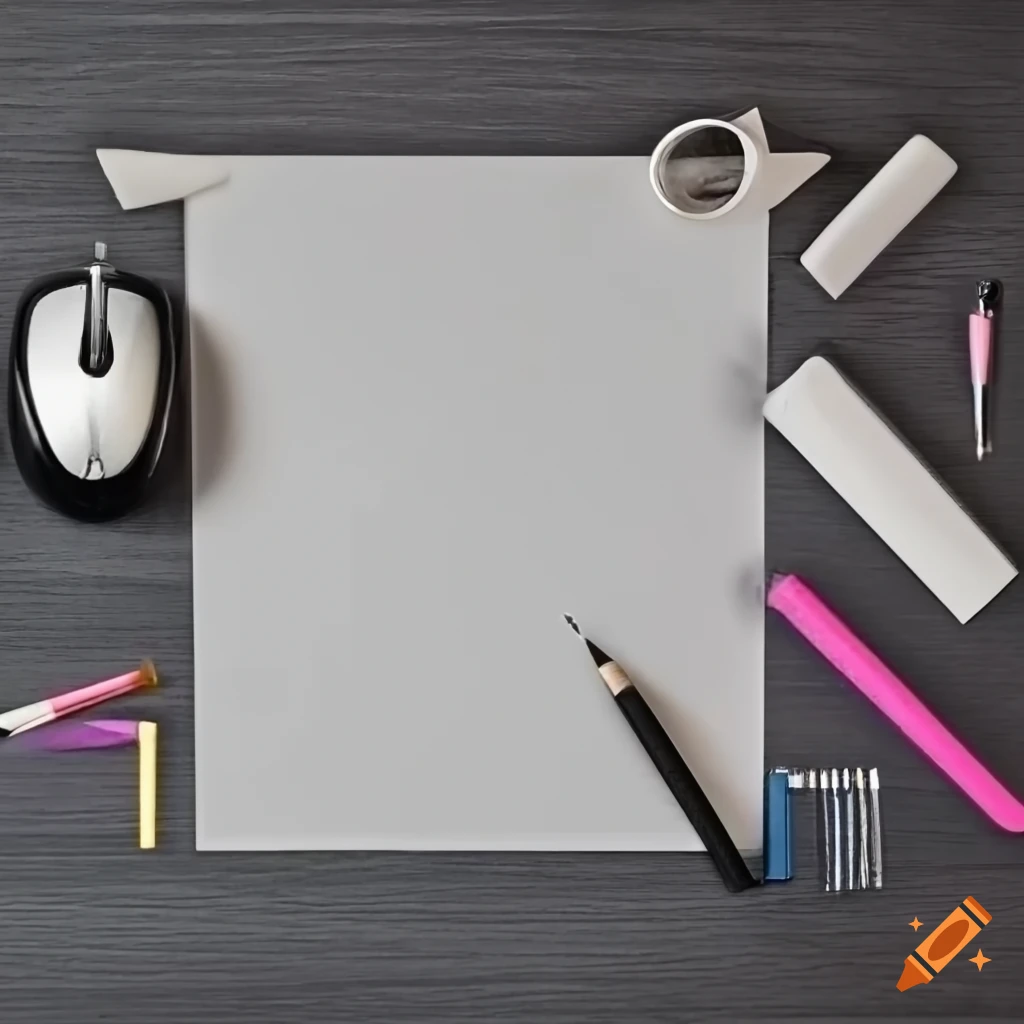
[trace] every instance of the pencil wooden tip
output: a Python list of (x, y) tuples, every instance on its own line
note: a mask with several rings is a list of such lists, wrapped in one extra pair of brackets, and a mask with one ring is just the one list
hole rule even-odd
[(585, 637), (584, 642), (594, 661), (598, 669), (599, 669), (612, 662), (612, 658), (594, 643)]

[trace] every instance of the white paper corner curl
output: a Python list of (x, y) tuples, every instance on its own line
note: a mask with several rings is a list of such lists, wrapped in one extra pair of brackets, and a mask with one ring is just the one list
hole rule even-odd
[(122, 209), (129, 210), (181, 199), (202, 190), (226, 181), (230, 175), (230, 163), (222, 157), (181, 154), (169, 154), (119, 149), (96, 149), (96, 155)]
[(808, 180), (830, 161), (830, 157), (827, 153), (809, 152), (797, 153), (770, 153), (765, 162), (760, 185), (764, 202), (768, 209), (772, 209)]
[(761, 166), (756, 186), (759, 201), (767, 210), (774, 208), (825, 166), (830, 160), (829, 154), (821, 152), (771, 152), (769, 146), (763, 122), (758, 108), (754, 107), (740, 116), (732, 119), (731, 123), (751, 136), (762, 153)]

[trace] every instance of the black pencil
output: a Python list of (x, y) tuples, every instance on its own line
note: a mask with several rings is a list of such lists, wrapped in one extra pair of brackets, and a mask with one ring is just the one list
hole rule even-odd
[(626, 719), (705, 846), (727, 887), (735, 893), (758, 884), (711, 804), (652, 710), (621, 668), (613, 659), (583, 635), (576, 621), (570, 615), (565, 615), (566, 621), (585, 643), (601, 676)]

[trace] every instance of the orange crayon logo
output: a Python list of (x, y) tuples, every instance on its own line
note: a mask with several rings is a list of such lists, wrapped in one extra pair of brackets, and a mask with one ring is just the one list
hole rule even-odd
[[(897, 985), (899, 991), (905, 991), (920, 984), (927, 984), (992, 920), (992, 916), (972, 897), (968, 897), (906, 958), (904, 968)], [(912, 925), (921, 926), (916, 917)]]

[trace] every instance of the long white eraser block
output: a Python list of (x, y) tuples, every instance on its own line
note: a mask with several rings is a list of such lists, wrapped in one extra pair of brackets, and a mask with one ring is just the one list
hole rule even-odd
[(938, 146), (924, 135), (915, 135), (895, 154), (821, 233), (802, 255), (801, 263), (835, 300), (853, 283), (867, 267), (924, 208), (953, 176), (957, 169), (955, 161)]
[(990, 602), (1018, 573), (1011, 561), (975, 522), (932, 471), (826, 358), (818, 356), (808, 359), (792, 376), (767, 396), (763, 414), (963, 624)]

